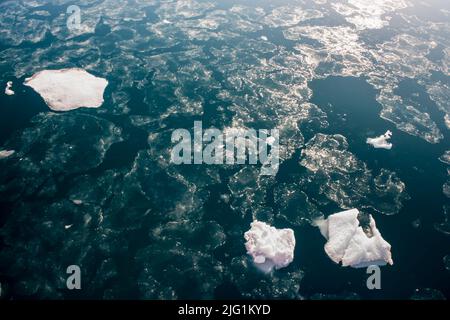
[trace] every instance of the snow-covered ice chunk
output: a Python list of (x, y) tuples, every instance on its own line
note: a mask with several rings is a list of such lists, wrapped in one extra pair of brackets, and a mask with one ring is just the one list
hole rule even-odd
[(388, 142), (388, 141), (392, 136), (392, 132), (389, 130), (387, 130), (385, 134), (379, 136), (374, 138), (367, 138), (366, 142), (369, 144), (373, 145), (374, 148), (381, 148), (389, 150), (392, 148), (392, 143)]
[(5, 89), (5, 94), (8, 95), (13, 95), (16, 93), (10, 88), (12, 88), (13, 82), (12, 81), (8, 81)]
[(41, 71), (35, 74), (30, 78), (25, 79), (24, 84), (31, 87), (42, 96), (49, 108), (55, 111), (67, 111), (77, 109), (82, 107), (93, 108), (98, 108), (104, 103), (103, 94), (108, 82), (106, 79), (100, 78), (93, 75), (82, 69), (76, 68), (70, 68), (72, 69), (48, 70)]
[(277, 229), (263, 222), (261, 222), (256, 220), (251, 223), (251, 229), (244, 234), (244, 237), (247, 242), (245, 244), (248, 254), (252, 256), (255, 264), (259, 269), (265, 272), (269, 272), (273, 270), (273, 268), (278, 269), (285, 267), (293, 261), (294, 256), (295, 240), (293, 229)]
[(13, 150), (0, 150), (0, 160), (3, 159), (5, 159), (9, 157), (15, 153), (15, 151)]
[(380, 265), (393, 264), (390, 250), (391, 248), (390, 244), (384, 240), (376, 227), (375, 221), (370, 214), (370, 218), (367, 230), (363, 229), (358, 218), (359, 212), (356, 208), (350, 210), (344, 211), (331, 215), (326, 219), (320, 219), (314, 223), (319, 227), (322, 234), (328, 240), (325, 246), (325, 250), (328, 256), (336, 263), (342, 262), (342, 266), (350, 266), (356, 268), (366, 267), (370, 265)]

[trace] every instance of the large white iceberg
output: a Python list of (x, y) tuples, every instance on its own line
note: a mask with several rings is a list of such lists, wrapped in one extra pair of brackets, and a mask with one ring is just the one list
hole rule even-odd
[(93, 75), (82, 69), (76, 68), (70, 68), (72, 69), (48, 70), (41, 71), (35, 74), (30, 78), (25, 79), (24, 84), (31, 87), (42, 96), (49, 108), (55, 111), (67, 111), (77, 109), (82, 107), (93, 108), (99, 108), (104, 102), (103, 97), (104, 91), (109, 82), (106, 79), (100, 78)]
[(5, 88), (5, 93), (6, 95), (10, 95), (10, 96), (15, 94), (15, 93), (12, 89), (13, 82), (12, 81), (8, 81)]
[(252, 256), (255, 264), (259, 269), (265, 272), (269, 272), (273, 270), (273, 268), (278, 269), (285, 267), (293, 261), (294, 256), (295, 240), (293, 229), (277, 229), (263, 222), (261, 222), (256, 220), (251, 223), (251, 229), (244, 234), (246, 245), (247, 253)]
[(356, 208), (331, 215), (326, 219), (317, 220), (315, 224), (319, 227), (322, 234), (328, 240), (325, 246), (325, 250), (328, 256), (336, 263), (342, 262), (342, 266), (350, 266), (356, 268), (361, 268), (373, 265), (380, 265), (393, 264), (390, 250), (391, 248), (390, 244), (384, 240), (376, 227), (375, 221), (371, 215), (369, 215), (370, 219), (368, 227), (366, 231), (361, 227), (358, 218), (359, 211)]
[(389, 138), (390, 140), (392, 136), (392, 132), (389, 130), (387, 130), (385, 134), (379, 136), (374, 138), (367, 138), (366, 143), (370, 144), (375, 148), (381, 148), (389, 150), (392, 148), (392, 143), (388, 142)]

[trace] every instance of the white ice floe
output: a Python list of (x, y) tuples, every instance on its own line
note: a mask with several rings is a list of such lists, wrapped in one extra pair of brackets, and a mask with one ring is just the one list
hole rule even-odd
[(376, 227), (375, 221), (370, 214), (369, 230), (364, 230), (360, 225), (358, 218), (359, 211), (356, 208), (331, 215), (326, 219), (320, 219), (314, 223), (319, 227), (322, 234), (328, 241), (325, 245), (325, 250), (328, 256), (336, 263), (342, 262), (342, 266), (350, 266), (356, 268), (362, 268), (371, 265), (380, 265), (393, 264), (390, 250), (391, 248), (390, 244), (384, 240)]
[(385, 134), (379, 136), (374, 138), (367, 138), (366, 143), (370, 144), (375, 148), (381, 148), (389, 150), (392, 148), (392, 143), (388, 142), (389, 138), (390, 140), (392, 136), (392, 132), (389, 130), (387, 130)]
[(13, 82), (12, 81), (8, 81), (5, 89), (5, 94), (8, 95), (13, 95), (16, 93), (10, 88), (12, 88)]
[(93, 108), (98, 108), (104, 103), (103, 94), (108, 82), (106, 79), (100, 78), (93, 75), (82, 69), (76, 68), (70, 68), (72, 69), (48, 70), (41, 71), (26, 79), (24, 84), (31, 87), (42, 96), (45, 101), (50, 108), (55, 111), (67, 111), (77, 109), (82, 107)]
[(15, 153), (15, 151), (13, 150), (0, 150), (0, 160), (5, 159), (9, 157)]
[(262, 222), (256, 220), (251, 223), (251, 229), (244, 234), (244, 237), (247, 241), (245, 245), (247, 250), (247, 253), (252, 256), (255, 264), (259, 269), (265, 272), (269, 272), (273, 270), (273, 268), (278, 269), (285, 267), (293, 261), (294, 256), (295, 240), (293, 229), (277, 229), (263, 222)]

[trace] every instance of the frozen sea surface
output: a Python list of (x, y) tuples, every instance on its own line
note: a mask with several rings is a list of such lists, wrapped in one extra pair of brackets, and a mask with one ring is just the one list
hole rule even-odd
[[(450, 169), (449, 165), (450, 91), (450, 8), (447, 0), (430, 1), (356, 0), (329, 1), (317, 0), (250, 1), (190, 0), (113, 1), (20, 0), (0, 3), (0, 83), (13, 82), (14, 95), (0, 94), (0, 281), (2, 298), (134, 298), (141, 299), (248, 298), (329, 299), (450, 298), (450, 275), (448, 268), (450, 221)], [(280, 167), (277, 176), (262, 176), (259, 166), (247, 165), (178, 166), (170, 163), (171, 134), (174, 129), (192, 129), (194, 121), (202, 121), (204, 129), (213, 126), (223, 130), (278, 129), (280, 133)], [(322, 250), (326, 241), (311, 224), (315, 219), (353, 208), (373, 216), (386, 241), (391, 244), (395, 265), (383, 268), (383, 291), (367, 291), (365, 271), (338, 267)], [(101, 107), (60, 112), (50, 110), (39, 94), (22, 83), (41, 70), (58, 70), (79, 68), (108, 82)], [(267, 274), (260, 272), (246, 253), (244, 234), (253, 220), (295, 232), (296, 245), (291, 264)], [(75, 263), (83, 269), (85, 288), (81, 293), (65, 291), (66, 267)], [(393, 148), (388, 151), (366, 144), (367, 137), (376, 137), (388, 130), (392, 133)], [(80, 6), (81, 28), (67, 29), (67, 6), (74, 4)]]

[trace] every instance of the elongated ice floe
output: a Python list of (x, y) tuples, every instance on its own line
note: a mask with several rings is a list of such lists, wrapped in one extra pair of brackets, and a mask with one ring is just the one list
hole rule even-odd
[(359, 212), (356, 208), (350, 210), (344, 211), (331, 215), (326, 219), (317, 220), (315, 224), (319, 227), (322, 234), (328, 241), (325, 245), (325, 251), (332, 260), (337, 263), (341, 262), (343, 266), (350, 266), (356, 268), (362, 268), (371, 265), (380, 265), (393, 264), (390, 250), (391, 248), (390, 244), (384, 240), (376, 227), (375, 221), (371, 215), (368, 215), (370, 219), (366, 230), (361, 227), (358, 217)]
[(13, 82), (12, 81), (8, 81), (6, 85), (5, 92), (6, 95), (13, 95), (16, 93), (11, 89), (13, 84)]
[(0, 150), (0, 160), (5, 159), (9, 157), (15, 153), (15, 151), (13, 150)]
[(370, 144), (375, 148), (381, 148), (389, 150), (392, 148), (392, 143), (388, 142), (388, 141), (392, 136), (392, 132), (389, 130), (387, 130), (385, 134), (379, 136), (374, 138), (367, 138), (366, 142), (369, 144)]
[(42, 96), (49, 108), (55, 111), (67, 111), (77, 109), (82, 107), (93, 108), (99, 108), (104, 102), (103, 97), (104, 91), (109, 82), (106, 79), (100, 78), (93, 75), (82, 69), (76, 68), (70, 68), (72, 69), (48, 70), (41, 71), (26, 79), (24, 84), (31, 87)]
[(249, 255), (251, 255), (256, 266), (261, 270), (265, 272), (269, 272), (273, 270), (273, 268), (278, 269), (288, 266), (293, 260), (294, 256), (295, 240), (293, 229), (277, 229), (263, 222), (262, 222), (256, 220), (251, 223), (251, 229), (244, 234), (246, 242), (245, 246)]

